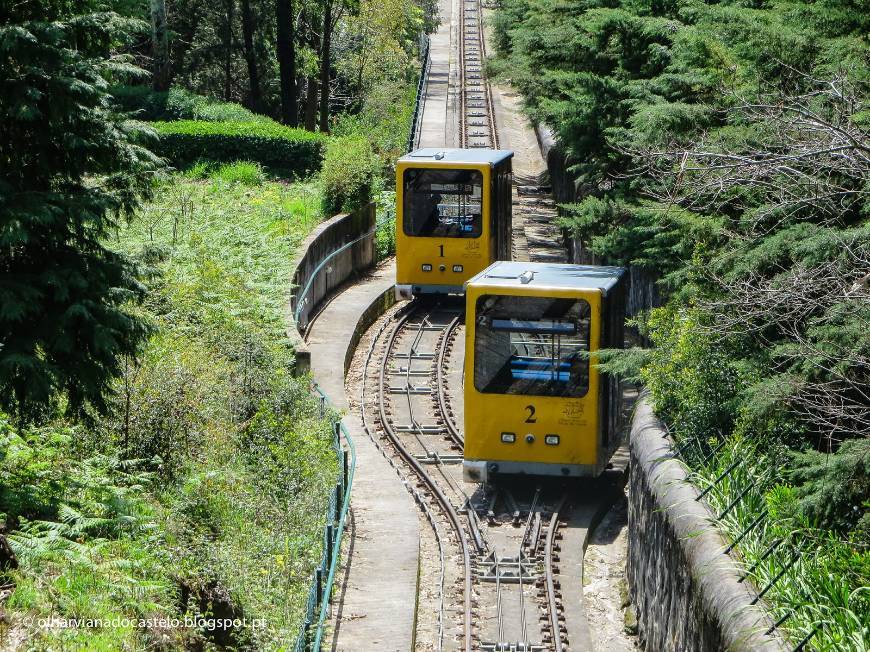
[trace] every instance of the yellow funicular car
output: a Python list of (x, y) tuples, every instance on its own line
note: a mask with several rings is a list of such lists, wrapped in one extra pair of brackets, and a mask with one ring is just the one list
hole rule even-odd
[(511, 259), (511, 213), (512, 151), (477, 149), (428, 149), (417, 150), (399, 159), (396, 172), (396, 294), (399, 299), (408, 299), (415, 295), (461, 293), (464, 282), (496, 260)]
[(464, 479), (470, 482), (488, 482), (498, 475), (523, 474), (569, 476), (597, 476), (604, 470), (621, 437), (621, 392), (619, 380), (598, 371), (595, 352), (602, 348), (622, 348), (627, 277), (622, 268), (614, 267), (518, 262), (495, 262), (466, 283), (466, 339), (464, 393)]

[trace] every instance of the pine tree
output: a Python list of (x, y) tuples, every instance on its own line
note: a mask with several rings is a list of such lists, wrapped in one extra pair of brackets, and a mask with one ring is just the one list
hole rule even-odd
[(112, 54), (136, 31), (146, 31), (148, 26), (98, 9), (96, 2), (72, 3), (57, 0), (46, 2), (3, 3), (0, 9), (0, 346), (0, 406), (29, 418), (60, 397), (70, 412), (104, 411), (112, 379), (120, 374), (120, 356), (135, 354), (146, 336), (146, 326), (134, 316), (129, 306), (143, 294), (130, 261), (106, 248), (105, 241), (124, 214), (130, 214), (150, 191), (150, 174), (160, 162), (142, 144), (143, 130), (113, 111), (107, 85), (119, 76), (138, 73), (126, 58)]

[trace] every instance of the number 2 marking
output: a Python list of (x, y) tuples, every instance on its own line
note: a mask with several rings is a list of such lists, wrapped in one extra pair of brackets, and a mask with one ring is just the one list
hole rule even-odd
[(537, 411), (533, 405), (527, 405), (525, 408), (529, 413), (525, 423), (536, 423), (535, 412)]

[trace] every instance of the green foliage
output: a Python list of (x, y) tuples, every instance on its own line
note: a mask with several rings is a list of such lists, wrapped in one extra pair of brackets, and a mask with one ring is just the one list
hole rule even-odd
[(791, 479), (796, 485), (795, 494), (803, 513), (815, 522), (840, 531), (857, 530), (865, 540), (870, 540), (870, 516), (868, 512), (870, 491), (870, 439), (845, 441), (836, 452), (826, 454), (815, 450), (791, 453)]
[(160, 498), (169, 513), (166, 524), (168, 550), (179, 563), (173, 568), (186, 587), (198, 595), (222, 594), (245, 615), (267, 619), (268, 628), (234, 634), (257, 649), (275, 649), (299, 626), (311, 571), (321, 553), (324, 505), (336, 474), (330, 421), (321, 420), (305, 379), (292, 378), (293, 355), (285, 340), (283, 307), (287, 304), (293, 249), (319, 220), (320, 196), (315, 186), (265, 181), (255, 188), (231, 181), (219, 168), (204, 182), (175, 177), (157, 190), (155, 200), (120, 236), (119, 248), (155, 268), (145, 306), (159, 329), (140, 362), (123, 378), (132, 396), (129, 417), (126, 412), (126, 389), (120, 393), (115, 419), (106, 429), (117, 445), (135, 451), (148, 451), (161, 460), (153, 469), (167, 485)]
[(186, 167), (201, 161), (217, 162), (252, 161), (277, 171), (293, 175), (304, 176), (319, 168), (326, 138), (318, 134), (267, 122), (231, 122), (176, 121), (153, 123), (160, 137), (156, 151), (177, 167)]
[[(720, 453), (705, 461), (704, 455), (710, 450), (705, 444), (680, 437), (678, 441), (691, 465), (695, 482), (705, 488), (722, 475), (722, 480), (708, 492), (706, 499), (715, 513), (723, 513), (732, 505), (730, 512), (718, 523), (732, 539), (749, 529), (741, 542), (739, 563), (748, 571), (755, 567), (750, 576), (758, 588), (772, 585), (765, 597), (775, 619), (791, 613), (780, 629), (794, 641), (799, 641), (818, 623), (824, 624), (812, 639), (814, 648), (822, 650), (863, 650), (866, 636), (865, 624), (870, 614), (870, 600), (864, 588), (870, 579), (870, 555), (866, 547), (866, 539), (845, 539), (813, 526), (797, 509), (795, 491), (787, 484), (788, 468), (781, 449), (759, 444), (757, 437), (736, 435), (729, 438)], [(748, 528), (765, 508), (770, 515), (753, 528)]]
[[(865, 20), (856, 6), (845, 3), (823, 10), (814, 2), (769, 3), (751, 7), (741, 2), (701, 3), (684, 0), (647, 5), (626, 0), (581, 2), (568, 6), (557, 0), (506, 0), (495, 17), (495, 36), (500, 57), (489, 64), (493, 73), (506, 75), (522, 92), (532, 118), (553, 127), (583, 196), (581, 203), (568, 207), (562, 222), (592, 253), (612, 262), (631, 262), (660, 272), (673, 287), (685, 280), (675, 273), (692, 257), (694, 240), (719, 245), (724, 241), (722, 215), (653, 205), (643, 197), (666, 195), (655, 181), (637, 175), (650, 161), (635, 162), (633, 154), (641, 150), (666, 151), (705, 136), (722, 147), (742, 138), (748, 145), (765, 136), (746, 129), (746, 118), (724, 112), (740, 103), (760, 98), (763, 92), (802, 90), (811, 76), (850, 75), (857, 80), (866, 78), (866, 45), (857, 40)], [(727, 198), (717, 197), (723, 215), (730, 215)]]
[(720, 439), (733, 430), (738, 413), (739, 403), (737, 399), (742, 386), (740, 370), (727, 350), (716, 346), (716, 341), (704, 327), (705, 316), (701, 311), (671, 307), (653, 309), (646, 325), (655, 346), (650, 352), (640, 373), (654, 400), (656, 411), (679, 432), (694, 436)]
[(227, 183), (237, 183), (248, 186), (260, 186), (265, 180), (265, 175), (262, 166), (257, 163), (249, 161), (236, 161), (238, 162), (222, 165), (216, 169), (212, 176), (217, 180)]
[(103, 247), (102, 239), (118, 226), (120, 215), (130, 214), (150, 191), (150, 178), (158, 160), (144, 147), (145, 131), (110, 110), (106, 79), (140, 73), (126, 57), (112, 55), (142, 25), (110, 13), (71, 14), (67, 3), (47, 3), (43, 10), (54, 22), (33, 17), (33, 3), (17, 3), (0, 11), (0, 121), (4, 126), (0, 145), (0, 406), (31, 417), (61, 394), (69, 411), (104, 410), (112, 379), (121, 374), (120, 356), (137, 353), (147, 331), (128, 306), (142, 297), (142, 288), (128, 259)]
[(382, 167), (381, 161), (376, 156), (369, 141), (359, 137), (335, 138), (328, 143), (320, 173), (320, 182), (323, 188), (324, 199), (323, 212), (327, 214), (353, 211), (371, 201), (374, 193), (378, 189)]
[[(16, 587), (7, 604), (9, 610), (42, 616), (57, 615), (82, 618), (148, 618), (159, 612), (173, 612), (177, 597), (159, 530), (160, 514), (148, 493), (153, 478), (140, 468), (140, 462), (99, 455), (84, 458), (76, 442), (80, 431), (60, 425), (16, 430), (0, 412), (0, 512), (4, 513), (9, 543), (16, 556), (19, 568), (0, 576), (0, 580)], [(112, 628), (93, 630), (78, 629), (27, 632), (29, 649), (50, 649), (54, 644), (76, 649), (88, 645), (102, 645), (104, 649), (119, 649), (131, 644), (154, 645), (163, 637), (152, 629)], [(193, 632), (170, 632), (173, 645), (183, 645)]]
[(377, 224), (376, 237), (376, 260), (383, 260), (395, 254), (396, 220), (395, 191), (383, 191), (377, 194), (376, 203)]
[(230, 632), (229, 644), (257, 649), (279, 649), (294, 637), (304, 611), (312, 569), (322, 554), (322, 524), (337, 471), (331, 419), (320, 419), (318, 403), (310, 398), (307, 380), (292, 377), (293, 354), (284, 337), (284, 315), (293, 249), (319, 219), (321, 199), (316, 186), (263, 181), (256, 189), (200, 167), (195, 179), (181, 175), (164, 178), (155, 186), (155, 196), (110, 243), (113, 249), (135, 258), (146, 272), (147, 296), (139, 310), (155, 329), (140, 357), (125, 359), (109, 415), (90, 428), (54, 425), (18, 432), (0, 417), (0, 509), (21, 567), (9, 576), (15, 588), (6, 605), (10, 620), (36, 649), (73, 649), (103, 645), (103, 649), (190, 648), (214, 645), (207, 632), (132, 627), (95, 630), (27, 629), (22, 615), (73, 617), (177, 617), (215, 614), (220, 610), (267, 621), (263, 629)]
[(181, 87), (175, 87), (167, 91), (155, 91), (143, 84), (133, 86), (115, 86), (110, 89), (112, 97), (122, 111), (130, 113), (137, 119), (153, 121), (192, 120), (226, 122), (262, 122), (266, 124), (276, 124), (271, 118), (253, 112), (237, 103), (220, 101), (193, 93)]
[(380, 83), (370, 89), (364, 100), (360, 111), (354, 114), (348, 113), (338, 116), (332, 130), (332, 134), (339, 137), (364, 138), (368, 139), (382, 162), (384, 169), (390, 171), (394, 170), (396, 159), (404, 154), (411, 125), (416, 95), (416, 85), (411, 79), (398, 84), (394, 79)]
[[(751, 577), (760, 588), (776, 580), (766, 598), (775, 618), (794, 611), (783, 629), (799, 641), (819, 621), (826, 623), (813, 639), (814, 645), (823, 650), (861, 649), (862, 625), (870, 614), (870, 600), (858, 587), (866, 586), (870, 577), (870, 555), (867, 550), (866, 498), (867, 494), (867, 440), (845, 442), (836, 454), (826, 456), (815, 451), (799, 453), (787, 450), (797, 426), (784, 411), (755, 415), (745, 398), (759, 374), (721, 343), (703, 310), (669, 307), (653, 310), (645, 326), (655, 345), (643, 356), (641, 374), (649, 389), (657, 412), (668, 424), (695, 483), (702, 488), (712, 487), (706, 498), (714, 514), (724, 514), (719, 524), (732, 539), (748, 530), (740, 545), (740, 559), (746, 570), (757, 565)], [(777, 555), (765, 554), (776, 541), (787, 543)], [(791, 551), (799, 551), (798, 563), (789, 567)], [(749, 529), (764, 508), (770, 515)]]

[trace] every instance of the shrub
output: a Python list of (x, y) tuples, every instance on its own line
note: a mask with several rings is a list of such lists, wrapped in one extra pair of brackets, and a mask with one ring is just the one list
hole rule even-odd
[(381, 191), (377, 197), (377, 216), (378, 214), (376, 237), (376, 253), (378, 262), (395, 254), (395, 238), (396, 232), (395, 217), (396, 219), (395, 211), (396, 191)]
[(221, 165), (212, 175), (212, 178), (227, 183), (237, 183), (248, 186), (260, 186), (265, 180), (265, 175), (262, 166), (258, 163), (250, 161), (238, 161), (233, 163)]
[(381, 183), (381, 163), (375, 154), (369, 141), (360, 137), (335, 138), (327, 145), (320, 176), (324, 194), (324, 213), (329, 215), (344, 211), (350, 212), (368, 203)]
[(269, 116), (257, 114), (236, 103), (223, 102), (193, 93), (182, 88), (173, 88), (166, 92), (154, 91), (146, 86), (116, 86), (111, 89), (112, 96), (121, 110), (134, 114), (139, 119), (148, 121), (161, 120), (184, 120), (260, 122), (276, 124)]
[(324, 136), (300, 129), (294, 129), (273, 123), (259, 122), (214, 122), (189, 121), (157, 122), (153, 124), (160, 137), (156, 149), (159, 154), (168, 159), (175, 167), (187, 167), (201, 160), (232, 163), (241, 160), (247, 160), (275, 170), (295, 175), (305, 175), (319, 167), (323, 154)]

